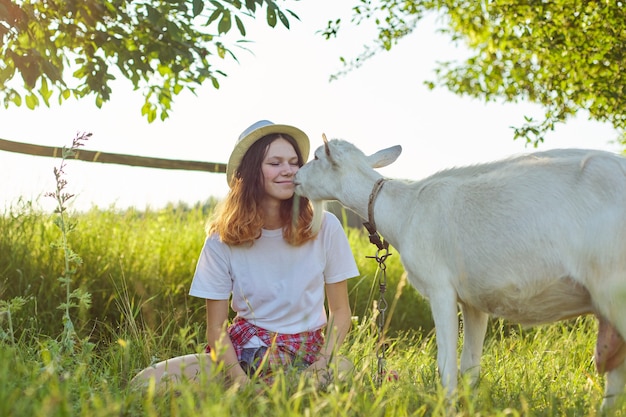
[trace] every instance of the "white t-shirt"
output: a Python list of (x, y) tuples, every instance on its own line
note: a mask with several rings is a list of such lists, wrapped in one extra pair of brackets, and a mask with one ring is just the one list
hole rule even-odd
[(316, 330), (326, 325), (327, 319), (324, 306), (325, 292), (324, 284), (336, 283), (359, 275), (352, 251), (339, 220), (331, 213), (325, 212), (321, 230), (316, 238), (300, 246), (292, 246), (283, 239), (282, 230), (262, 230), (262, 236), (251, 245), (230, 246), (221, 242), (218, 235), (213, 234), (206, 239), (197, 264), (189, 295), (207, 299), (226, 300), (232, 295), (232, 308), (241, 317), (255, 325), (270, 331), (287, 334)]

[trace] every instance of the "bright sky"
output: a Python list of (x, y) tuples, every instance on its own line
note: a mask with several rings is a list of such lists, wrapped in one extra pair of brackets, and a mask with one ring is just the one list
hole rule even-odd
[[(522, 141), (514, 141), (511, 126), (521, 126), (525, 115), (541, 116), (539, 107), (528, 104), (488, 104), (454, 95), (441, 88), (429, 91), (422, 82), (434, 79), (435, 62), (460, 58), (468, 52), (452, 45), (446, 37), (436, 33), (435, 19), (422, 22), (416, 32), (404, 39), (390, 52), (380, 54), (361, 68), (334, 82), (329, 82), (329, 75), (340, 69), (339, 56), (355, 57), (375, 34), (365, 28), (341, 33), (338, 40), (326, 41), (315, 32), (324, 28), (328, 19), (339, 17), (349, 20), (351, 2), (317, 0), (291, 5), (302, 21), (292, 20), (292, 30), (267, 28), (263, 18), (246, 24), (253, 54), (243, 51), (237, 53), (239, 62), (218, 66), (228, 74), (218, 91), (208, 84), (198, 89), (196, 96), (186, 92), (176, 97), (170, 119), (149, 124), (139, 113), (144, 98), (123, 80), (114, 85), (112, 99), (99, 110), (90, 98), (32, 111), (25, 107), (0, 110), (0, 138), (48, 146), (69, 146), (76, 133), (83, 130), (94, 134), (84, 148), (99, 151), (174, 159), (226, 162), (235, 140), (247, 126), (261, 119), (298, 126), (310, 135), (313, 150), (321, 144), (321, 134), (349, 140), (368, 154), (395, 144), (403, 145), (403, 153), (393, 165), (380, 171), (386, 176), (419, 179), (445, 168), (488, 161), (531, 150)], [(66, 170), (69, 192), (76, 194), (73, 207), (80, 210), (96, 205), (102, 207), (162, 207), (168, 202), (200, 202), (211, 196), (223, 197), (227, 191), (225, 176), (221, 174), (128, 167), (118, 165), (70, 161)], [(0, 211), (21, 198), (35, 201), (46, 210), (54, 205), (43, 193), (54, 190), (53, 167), (58, 166), (59, 160), (0, 151)], [(580, 147), (620, 151), (614, 141), (617, 135), (610, 126), (588, 121), (582, 115), (553, 131), (540, 148)]]

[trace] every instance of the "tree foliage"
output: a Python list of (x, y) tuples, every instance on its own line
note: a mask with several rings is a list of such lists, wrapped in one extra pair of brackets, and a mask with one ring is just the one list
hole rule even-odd
[[(431, 89), (440, 84), (456, 94), (472, 96), (487, 101), (503, 100), (509, 102), (524, 100), (540, 104), (546, 110), (542, 121), (526, 117), (523, 127), (515, 128), (515, 138), (523, 138), (536, 146), (557, 123), (563, 122), (581, 110), (585, 110), (591, 119), (610, 123), (623, 133), (626, 129), (626, 4), (619, 0), (549, 0), (482, 0), (360, 0), (354, 8), (353, 22), (357, 24), (373, 20), (379, 29), (374, 48), (370, 47), (352, 61), (344, 60), (346, 72), (354, 69), (380, 50), (389, 50), (399, 40), (412, 32), (423, 16), (429, 13), (438, 13), (444, 20), (444, 32), (450, 35), (453, 41), (467, 44), (472, 55), (463, 62), (442, 62), (435, 69), (436, 79), (426, 82)], [(329, 22), (325, 35), (329, 37), (337, 35), (342, 22), (338, 20)]]
[[(174, 97), (186, 88), (192, 91), (207, 80), (216, 88), (220, 88), (218, 77), (227, 75), (217, 68), (216, 62), (227, 58), (236, 59), (231, 47), (224, 39), (231, 29), (236, 29), (241, 38), (246, 36), (244, 20), (253, 18), (265, 7), (265, 19), (271, 28), (279, 22), (289, 29), (289, 17), (299, 18), (289, 10), (284, 10), (273, 0), (0, 0), (0, 80), (0, 99), (5, 106), (26, 104), (31, 110), (43, 103), (48, 106), (56, 91), (59, 104), (71, 97), (81, 98), (93, 94), (98, 107), (111, 98), (111, 81), (119, 74), (131, 81), (134, 89), (141, 89), (146, 99), (141, 112), (151, 122), (160, 114), (161, 119), (167, 119)], [(243, 45), (246, 39), (238, 39), (232, 45)]]

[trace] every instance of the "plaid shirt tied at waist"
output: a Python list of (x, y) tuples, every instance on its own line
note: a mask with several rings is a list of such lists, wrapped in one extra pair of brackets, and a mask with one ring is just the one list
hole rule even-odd
[[(227, 331), (235, 349), (238, 358), (241, 359), (241, 355), (244, 345), (256, 335), (265, 345), (269, 347), (267, 360), (270, 368), (277, 366), (282, 366), (291, 364), (295, 358), (300, 358), (310, 365), (318, 359), (318, 355), (324, 342), (324, 338), (321, 329), (293, 334), (285, 334), (272, 332), (257, 326), (242, 318), (235, 318), (232, 324), (228, 327)], [(210, 352), (210, 347), (207, 346), (206, 352)]]

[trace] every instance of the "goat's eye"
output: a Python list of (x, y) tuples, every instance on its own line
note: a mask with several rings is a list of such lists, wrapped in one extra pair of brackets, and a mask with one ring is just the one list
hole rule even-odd
[(318, 159), (317, 155), (314, 155), (314, 160), (318, 160), (319, 158)]

